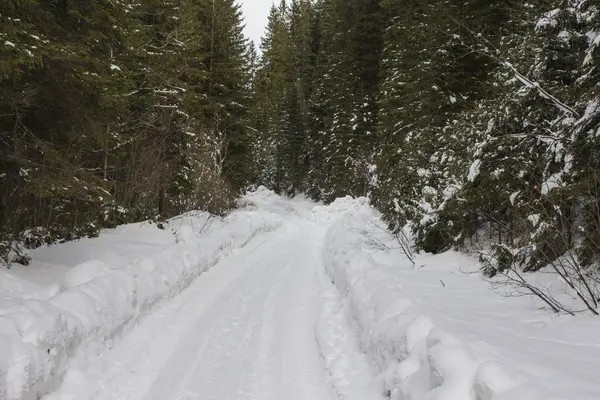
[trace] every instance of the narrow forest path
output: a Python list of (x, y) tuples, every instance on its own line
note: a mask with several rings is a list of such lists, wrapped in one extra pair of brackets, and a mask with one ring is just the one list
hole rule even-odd
[(116, 400), (249, 399), (326, 400), (335, 398), (317, 341), (315, 328), (321, 315), (322, 267), (320, 249), (326, 229), (288, 210), (283, 228), (258, 237), (203, 275), (180, 295), (146, 318), (111, 349), (92, 362), (104, 373), (98, 374), (101, 390), (92, 397), (99, 400)]

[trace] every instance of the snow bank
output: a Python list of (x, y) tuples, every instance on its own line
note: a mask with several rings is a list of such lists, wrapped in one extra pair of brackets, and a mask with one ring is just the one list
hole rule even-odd
[(329, 375), (329, 379), (339, 399), (350, 400), (384, 400), (385, 396), (378, 389), (373, 378), (373, 372), (370, 367), (367, 357), (361, 350), (358, 336), (349, 324), (348, 311), (348, 306), (341, 301), (339, 293), (330, 283), (331, 288), (324, 291), (322, 296), (323, 306), (323, 311), (316, 328), (316, 336), (320, 351)]
[(329, 225), (333, 222), (338, 220), (350, 214), (358, 218), (362, 216), (366, 217), (367, 214), (370, 209), (370, 202), (368, 198), (364, 197), (355, 198), (348, 196), (336, 199), (335, 201), (328, 205), (315, 206), (311, 209), (311, 213), (308, 217), (312, 220), (322, 225)]
[(379, 267), (364, 246), (360, 231), (368, 213), (363, 204), (346, 211), (347, 216), (334, 223), (328, 231), (323, 249), (325, 267), (340, 292), (344, 294), (363, 349), (367, 354), (378, 375), (378, 385), (382, 393), (396, 400), (534, 400), (542, 397), (521, 378), (510, 375), (503, 366), (491, 361), (482, 360), (471, 353), (470, 347), (449, 333), (437, 327), (431, 319), (419, 313), (418, 308), (406, 295), (402, 287), (384, 269)]
[(283, 222), (279, 217), (267, 212), (245, 210), (234, 213), (223, 221), (219, 220), (209, 230), (200, 220), (189, 222), (192, 217), (170, 222), (172, 226), (180, 225), (175, 233), (176, 241), (160, 250), (122, 265), (111, 265), (99, 260), (88, 260), (69, 270), (56, 286), (56, 291), (44, 299), (23, 299), (6, 308), (0, 308), (0, 400), (30, 400), (37, 399), (57, 388), (62, 379), (75, 379), (71, 376), (65, 377), (69, 362), (78, 352), (99, 350), (109, 346), (113, 339), (134, 324), (155, 305), (178, 294), (201, 274), (235, 249), (243, 246), (258, 233), (275, 230)]
[(280, 197), (273, 191), (263, 186), (259, 186), (254, 190), (248, 193), (244, 196), (238, 200), (238, 206), (252, 209), (256, 209), (259, 204), (270, 203), (274, 201), (280, 200)]

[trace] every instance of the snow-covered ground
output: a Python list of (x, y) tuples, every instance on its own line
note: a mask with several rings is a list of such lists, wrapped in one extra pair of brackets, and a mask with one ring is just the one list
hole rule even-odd
[(372, 400), (530, 400), (552, 399), (597, 400), (600, 396), (596, 373), (600, 364), (600, 338), (596, 337), (600, 321), (596, 318), (555, 317), (536, 308), (536, 304), (525, 298), (504, 298), (493, 292), (477, 274), (464, 273), (478, 269), (475, 259), (453, 252), (437, 256), (418, 256), (416, 269), (396, 249), (386, 253), (371, 246), (365, 235), (394, 247), (391, 238), (373, 226), (379, 218), (364, 199), (340, 199), (326, 207), (300, 198), (288, 200), (262, 189), (241, 199), (243, 207), (222, 221), (197, 212), (171, 220), (164, 231), (149, 223), (124, 226), (95, 238), (32, 251), (33, 264), (0, 271), (0, 400), (181, 400), (185, 399)]
[(78, 378), (77, 365), (74, 370), (72, 364), (81, 357), (100, 354), (109, 349), (157, 307), (176, 296), (202, 273), (262, 233), (281, 229), (283, 221), (278, 215), (265, 211), (248, 209), (233, 213), (225, 219), (211, 219), (208, 214), (194, 213), (170, 220), (164, 231), (148, 223), (128, 225), (104, 233), (98, 238), (43, 248), (31, 252), (33, 263), (27, 267), (14, 266), (11, 270), (0, 269), (0, 400), (38, 399), (58, 388), (62, 380), (86, 382)]
[(413, 300), (419, 313), (430, 316), (437, 325), (469, 344), (469, 350), (479, 360), (492, 360), (504, 366), (511, 375), (518, 378), (523, 377), (535, 385), (545, 399), (600, 400), (600, 381), (598, 373), (600, 366), (600, 318), (588, 315), (581, 315), (577, 317), (558, 316), (544, 309), (540, 301), (530, 297), (508, 297), (494, 290), (476, 273), (470, 273), (479, 267), (476, 259), (456, 252), (449, 252), (440, 256), (423, 255), (417, 259), (418, 272), (406, 263), (402, 264), (395, 256), (381, 257), (379, 266), (397, 282), (401, 282), (406, 297)]
[[(557, 400), (600, 400), (600, 382), (597, 372), (600, 366), (600, 319), (592, 316), (558, 316), (543, 309), (541, 302), (531, 297), (504, 296), (506, 292), (493, 290), (479, 273), (477, 258), (453, 251), (438, 255), (421, 254), (416, 256), (415, 265), (410, 262), (392, 237), (379, 228), (384, 225), (375, 211), (359, 210), (336, 223), (329, 231), (329, 246), (325, 251), (326, 266), (342, 291), (347, 292), (362, 345), (377, 372), (380, 390), (390, 391), (393, 399), (484, 400), (538, 399)], [(540, 277), (543, 282), (552, 282), (552, 277)], [(381, 251), (382, 244), (388, 247), (388, 251)]]

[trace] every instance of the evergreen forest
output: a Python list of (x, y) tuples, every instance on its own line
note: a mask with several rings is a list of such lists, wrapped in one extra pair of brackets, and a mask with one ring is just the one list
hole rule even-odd
[(241, 6), (234, 0), (4, 0), (0, 2), (0, 256), (4, 262), (28, 263), (23, 249), (97, 235), (101, 229), (144, 220), (160, 221), (197, 208), (222, 215), (235, 206), (238, 194), (260, 184), (288, 196), (303, 195), (327, 203), (344, 196), (368, 196), (394, 234), (409, 230), (416, 250), (437, 253), (452, 249), (480, 251), (483, 271), (488, 277), (512, 271), (512, 278), (550, 266), (595, 310), (599, 300), (588, 286), (596, 281), (600, 260), (600, 2), (596, 0), (282, 0), (273, 5), (262, 43), (256, 47), (245, 35)]

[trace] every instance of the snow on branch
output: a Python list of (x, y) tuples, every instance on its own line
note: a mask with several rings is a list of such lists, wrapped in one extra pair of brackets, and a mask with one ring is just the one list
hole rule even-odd
[(549, 100), (559, 109), (565, 113), (575, 117), (580, 118), (579, 113), (574, 109), (558, 99), (547, 91), (537, 82), (532, 81), (525, 76), (521, 73), (509, 62), (500, 60), (503, 65), (512, 71), (517, 79), (523, 84), (527, 87), (534, 89), (544, 98)]

